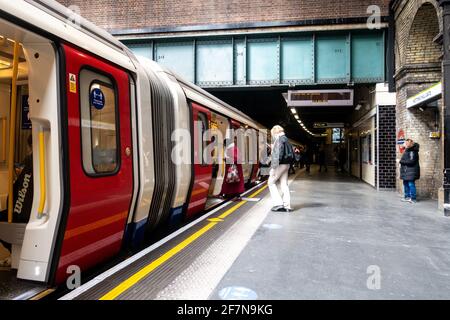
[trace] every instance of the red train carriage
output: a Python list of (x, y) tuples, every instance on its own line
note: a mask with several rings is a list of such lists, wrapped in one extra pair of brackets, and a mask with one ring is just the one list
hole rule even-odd
[[(215, 203), (224, 181), (223, 147), (221, 143), (207, 149), (213, 139), (230, 138), (233, 129), (243, 129), (245, 133), (242, 146), (246, 159), (243, 164), (245, 183), (255, 183), (258, 170), (258, 150), (265, 148), (264, 137), (257, 132), (261, 127), (250, 118), (199, 88), (149, 60), (137, 58), (122, 44), (105, 32), (82, 19), (75, 19), (78, 24), (71, 23), (66, 9), (52, 1), (0, 0), (0, 210), (5, 218), (0, 224), (0, 239), (5, 246), (11, 245), (11, 276), (48, 284), (61, 283), (68, 277), (68, 267), (77, 266), (84, 271), (116, 255), (127, 244), (138, 244), (158, 226), (196, 216)], [(26, 198), (22, 189), (14, 186), (20, 165), (27, 157), (33, 160), (30, 169), (34, 190), (28, 194), (30, 206), (19, 220), (15, 209)], [(32, 140), (31, 148), (27, 151), (28, 138)], [(19, 194), (22, 200), (16, 205)]]

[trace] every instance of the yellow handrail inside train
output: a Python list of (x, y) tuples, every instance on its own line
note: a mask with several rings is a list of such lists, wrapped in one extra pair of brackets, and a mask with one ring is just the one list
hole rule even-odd
[(13, 200), (14, 166), (15, 144), (15, 138), (17, 103), (17, 82), (19, 59), (19, 44), (16, 40), (14, 43), (13, 64), (12, 82), (11, 99), (10, 116), (9, 139), (8, 171), (8, 222), (12, 224), (13, 218)]
[(38, 217), (40, 218), (43, 216), (46, 199), (46, 183), (45, 160), (45, 136), (43, 128), (42, 127), (39, 133), (39, 150), (40, 182), (40, 197), (38, 211)]
[(4, 117), (2, 119), (2, 156), (1, 160), (6, 162), (6, 155), (7, 139), (7, 135), (6, 137), (7, 131), (6, 132), (7, 126), (7, 119), (8, 118)]

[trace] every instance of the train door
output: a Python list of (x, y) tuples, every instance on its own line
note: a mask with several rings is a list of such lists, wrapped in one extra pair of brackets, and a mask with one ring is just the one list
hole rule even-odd
[(252, 173), (252, 164), (249, 163), (250, 146), (250, 142), (251, 138), (248, 134), (247, 128), (243, 125), (237, 121), (231, 120), (232, 127), (234, 130), (234, 135), (237, 136), (238, 150), (241, 163), (242, 161), (242, 166), (244, 178), (244, 182), (246, 183), (250, 180)]
[(207, 208), (213, 207), (223, 201), (217, 196), (220, 196), (225, 175), (225, 163), (224, 159), (225, 149), (225, 140), (227, 136), (227, 133), (230, 127), (230, 122), (227, 118), (216, 113), (212, 113), (211, 120), (211, 132), (215, 140), (217, 140), (213, 151), (213, 165), (212, 180), (208, 195)]
[(133, 167), (130, 107), (129, 76), (125, 71), (67, 45), (64, 48), (66, 59), (66, 79), (68, 126), (69, 166), (68, 172), (70, 184), (70, 203), (65, 231), (61, 251), (57, 276), (57, 283), (66, 276), (66, 268), (71, 265), (76, 265), (84, 270), (118, 253), (121, 247), (126, 221), (129, 213), (133, 189)]
[(0, 239), (6, 247), (0, 255), (0, 277), (12, 286), (0, 293), (0, 300), (5, 292), (8, 297), (9, 290), (25, 288), (22, 283), (16, 282), (15, 278), (32, 280), (37, 282), (49, 282), (55, 242), (61, 213), (61, 205), (64, 197), (61, 186), (62, 182), (62, 164), (60, 114), (60, 103), (58, 85), (59, 56), (55, 50), (57, 44), (2, 18), (0, 20), (0, 194)]
[(252, 169), (250, 178), (249, 183), (252, 184), (256, 182), (258, 177), (259, 165), (259, 151), (258, 144), (260, 139), (257, 130), (251, 128), (248, 133), (247, 135), (248, 139), (249, 159), (249, 163), (252, 165)]
[(212, 178), (212, 164), (204, 155), (204, 151), (209, 142), (204, 139), (205, 132), (209, 130), (209, 122), (211, 119), (211, 112), (207, 109), (193, 102), (191, 102), (193, 126), (193, 146), (194, 150), (193, 154), (194, 160), (194, 170), (192, 190), (188, 204), (187, 217), (189, 218), (203, 211), (205, 207)]

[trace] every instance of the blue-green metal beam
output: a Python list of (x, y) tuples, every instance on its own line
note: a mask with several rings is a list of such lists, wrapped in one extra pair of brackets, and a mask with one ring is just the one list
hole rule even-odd
[(362, 31), (298, 34), (279, 34), (262, 37), (254, 35), (213, 38), (179, 39), (155, 39), (144, 42), (134, 43), (127, 41), (127, 45), (137, 54), (150, 58), (169, 68), (202, 87), (236, 87), (278, 85), (310, 85), (333, 84), (370, 83), (384, 82), (385, 76), (385, 31)]

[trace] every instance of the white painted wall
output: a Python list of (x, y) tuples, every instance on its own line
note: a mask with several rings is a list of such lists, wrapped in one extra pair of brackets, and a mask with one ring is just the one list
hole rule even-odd
[[(372, 137), (370, 146), (369, 146), (371, 150), (372, 158), (370, 163), (363, 161), (364, 157), (361, 157), (362, 165), (362, 174), (361, 176), (362, 180), (375, 187), (375, 179), (376, 169), (375, 165), (376, 161), (375, 156), (375, 143), (376, 139), (375, 132), (375, 117), (372, 117), (364, 123), (361, 127), (360, 132), (370, 131)], [(364, 151), (361, 146), (362, 153)]]

